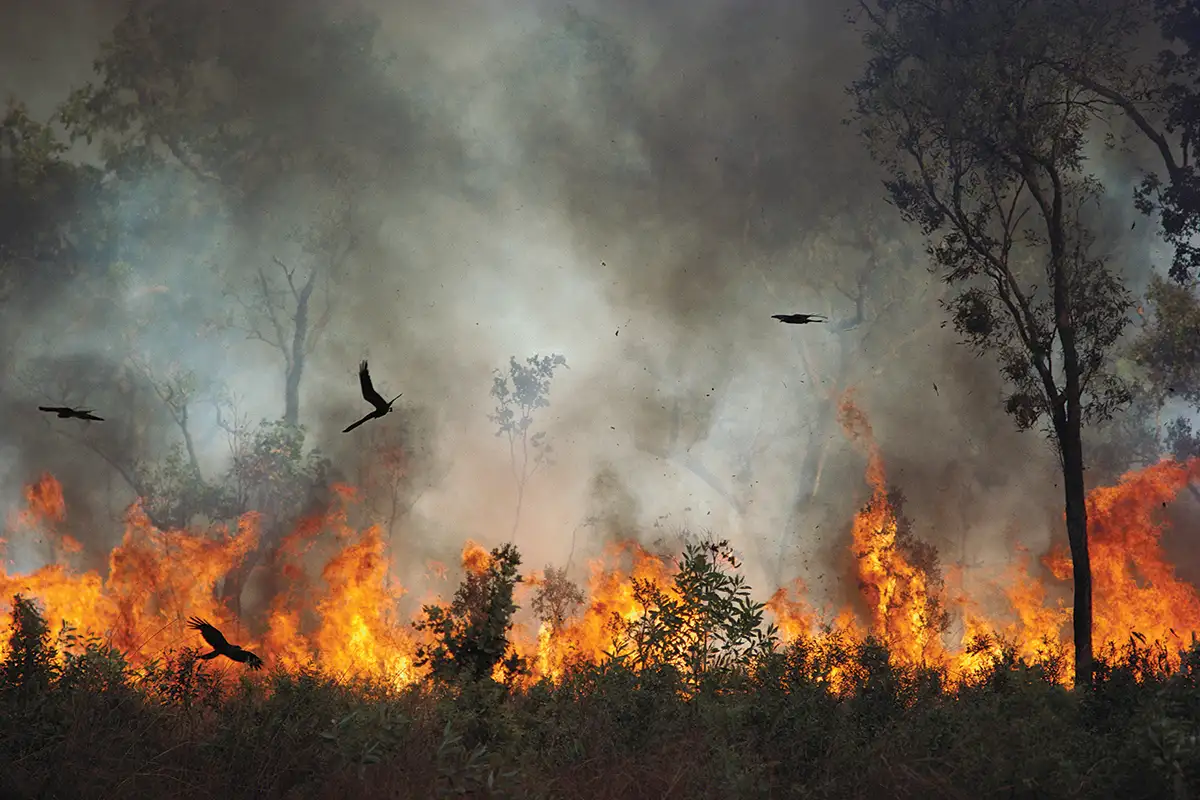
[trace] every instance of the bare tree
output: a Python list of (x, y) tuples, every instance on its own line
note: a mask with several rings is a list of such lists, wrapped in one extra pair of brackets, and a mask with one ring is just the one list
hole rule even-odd
[(336, 307), (336, 283), (360, 239), (355, 227), (358, 223), (356, 203), (345, 199), (334, 212), (327, 214), (310, 230), (293, 230), (290, 237), (299, 247), (305, 266), (289, 263), (277, 256), (272, 258), (274, 269), (259, 267), (248, 291), (233, 295), (243, 311), (242, 319), (233, 326), (244, 331), (249, 339), (260, 341), (279, 352), (284, 365), (284, 421), (291, 426), (299, 425), (300, 389), (307, 360), (321, 340)]

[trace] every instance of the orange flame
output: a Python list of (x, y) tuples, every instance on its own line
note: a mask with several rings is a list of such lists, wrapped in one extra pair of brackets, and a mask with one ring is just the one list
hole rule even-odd
[[(110, 552), (106, 574), (78, 570), (69, 562), (84, 549), (71, 534), (61, 485), (45, 474), (25, 490), (25, 508), (9, 518), (8, 537), (37, 536), (54, 543), (50, 564), (23, 575), (0, 570), (0, 612), (16, 592), (39, 599), (54, 630), (66, 623), (103, 636), (137, 667), (173, 648), (203, 645), (184, 623), (192, 614), (210, 619), (234, 642), (258, 653), (270, 668), (296, 669), (316, 664), (330, 674), (398, 687), (423, 679), (414, 657), (423, 640), (402, 614), (408, 592), (391, 578), (383, 530), (374, 524), (358, 530), (348, 522), (348, 510), (360, 500), (353, 486), (334, 486), (331, 508), (301, 521), (278, 545), (263, 568), (279, 579), (257, 626), (218, 603), (216, 589), (259, 546), (258, 517), (249, 513), (229, 529), (162, 531), (154, 528), (137, 503), (128, 511), (122, 543)], [(851, 522), (849, 544), (855, 557), (856, 591), (831, 628), (860, 637), (868, 632), (884, 641), (901, 664), (944, 664), (954, 677), (965, 677), (999, 655), (996, 647), (971, 646), (980, 634), (995, 633), (1012, 642), (1021, 657), (1035, 660), (1049, 647), (1070, 654), (1068, 588), (1072, 568), (1063, 548), (1057, 546), (1040, 559), (1047, 575), (1034, 575), (1035, 560), (1021, 549), (1015, 562), (990, 582), (996, 597), (967, 596), (959, 573), (951, 575), (952, 595), (909, 556), (889, 497), (884, 460), (867, 417), (849, 392), (839, 402), (839, 420), (847, 435), (866, 455), (867, 500)], [(1114, 486), (1094, 489), (1088, 496), (1097, 648), (1124, 643), (1132, 632), (1179, 645), (1200, 629), (1200, 593), (1176, 574), (1161, 545), (1162, 511), (1190, 481), (1200, 480), (1200, 459), (1183, 464), (1168, 460), (1125, 476)], [(637, 599), (634, 583), (642, 580), (672, 596), (673, 562), (629, 541), (614, 544), (589, 564), (586, 599), (580, 611), (561, 624), (528, 622), (520, 611), (513, 633), (514, 649), (528, 659), (532, 672), (521, 681), (559, 680), (573, 662), (601, 662), (615, 646), (614, 621), (634, 621), (646, 612)], [(765, 604), (784, 642), (825, 634), (798, 579), (772, 593)], [(491, 553), (469, 540), (461, 551), (461, 570), (478, 576), (491, 566)], [(446, 590), (447, 568), (433, 561), (426, 564), (427, 595)], [(518, 586), (519, 602), (546, 582), (537, 572)], [(946, 612), (961, 622), (961, 638), (955, 643), (943, 631)], [(826, 675), (835, 691), (845, 678), (835, 664)], [(7, 646), (9, 619), (0, 622), (0, 655)]]

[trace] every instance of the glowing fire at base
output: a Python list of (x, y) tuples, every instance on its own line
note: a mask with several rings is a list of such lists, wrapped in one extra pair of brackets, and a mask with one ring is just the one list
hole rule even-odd
[[(391, 582), (381, 528), (355, 529), (347, 523), (347, 507), (356, 501), (352, 487), (337, 487), (334, 505), (324, 515), (304, 520), (278, 547), (272, 567), (286, 586), (270, 600), (260, 628), (238, 618), (216, 600), (218, 585), (258, 545), (258, 517), (247, 514), (233, 530), (159, 531), (135, 505), (128, 513), (123, 541), (109, 554), (107, 576), (73, 566), (84, 548), (65, 531), (67, 512), (59, 483), (49, 474), (25, 490), (26, 507), (8, 521), (8, 536), (44, 541), (50, 564), (26, 575), (0, 570), (0, 655), (8, 645), (8, 602), (16, 592), (41, 600), (53, 631), (65, 623), (103, 636), (137, 666), (179, 647), (197, 644), (185, 628), (188, 616), (207, 617), (237, 643), (260, 654), (268, 666), (292, 669), (315, 663), (334, 676), (367, 678), (402, 687), (423, 677), (415, 656), (423, 640), (396, 612), (405, 590)], [(992, 651), (969, 646), (982, 633), (997, 633), (1015, 646), (1018, 655), (1033, 659), (1046, 647), (1060, 647), (1069, 658), (1069, 609), (1063, 600), (1072, 567), (1061, 546), (1042, 557), (1051, 584), (1034, 577), (1027, 553), (993, 582), (994, 593), (1008, 606), (1006, 613), (985, 613), (984, 598), (952, 595), (905, 550), (897, 517), (889, 499), (883, 460), (867, 418), (847, 394), (840, 405), (840, 420), (848, 436), (865, 451), (870, 497), (850, 527), (858, 597), (838, 614), (834, 626), (860, 638), (870, 633), (887, 643), (901, 664), (943, 664), (958, 678), (985, 664)], [(1116, 486), (1095, 489), (1088, 497), (1097, 648), (1125, 643), (1133, 632), (1172, 645), (1185, 646), (1200, 628), (1200, 592), (1177, 577), (1160, 544), (1163, 522), (1155, 516), (1191, 481), (1200, 480), (1200, 459), (1183, 464), (1168, 460), (1124, 476)], [(614, 546), (592, 565), (583, 612), (559, 625), (516, 626), (513, 646), (528, 659), (533, 673), (526, 680), (558, 679), (572, 661), (599, 662), (613, 646), (612, 619), (634, 620), (642, 613), (634, 594), (634, 578), (668, 589), (673, 563), (628, 541)], [(785, 641), (818, 632), (817, 615), (804, 599), (804, 585), (798, 581), (774, 593), (766, 605)], [(325, 562), (318, 581), (312, 581), (300, 560), (319, 542), (333, 540), (339, 547)], [(478, 573), (488, 568), (490, 555), (470, 541), (461, 552), (464, 571)], [(962, 620), (962, 639), (950, 643), (945, 633), (950, 616)], [(525, 592), (541, 578), (535, 573), (518, 588)]]

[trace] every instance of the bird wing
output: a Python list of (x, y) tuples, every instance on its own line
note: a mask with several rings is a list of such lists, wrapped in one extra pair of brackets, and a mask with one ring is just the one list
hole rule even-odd
[(189, 621), (189, 626), (199, 632), (209, 646), (215, 650), (221, 652), (227, 651), (230, 647), (228, 642), (220, 631), (205, 620), (193, 616)]
[(359, 373), (362, 394), (365, 400), (374, 406), (378, 409), (386, 408), (387, 404), (383, 397), (374, 389), (371, 378), (369, 373), (367, 361), (363, 360), (360, 364)]
[(44, 412), (55, 413), (70, 412), (72, 409), (64, 407), (51, 407), (39, 406), (38, 409)]
[(79, 418), (82, 419), (94, 421), (104, 421), (104, 419), (100, 417), (96, 416), (89, 411), (81, 413)]
[(247, 664), (251, 669), (256, 670), (260, 669), (263, 665), (261, 658), (254, 653), (239, 647), (238, 647), (226, 655), (236, 662)]
[(371, 412), (347, 427), (343, 431), (343, 433), (349, 433), (371, 419), (376, 418), (376, 412)]

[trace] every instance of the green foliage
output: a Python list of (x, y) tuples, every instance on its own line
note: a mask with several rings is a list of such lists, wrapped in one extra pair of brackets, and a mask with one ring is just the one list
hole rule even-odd
[(169, 448), (165, 457), (155, 464), (141, 468), (138, 480), (143, 488), (141, 495), (143, 510), (156, 526), (165, 529), (183, 529), (189, 526), (196, 515), (202, 514), (214, 520), (227, 520), (236, 515), (237, 504), (226, 487), (209, 485), (197, 468), (185, 455), (182, 443), (175, 443)]
[[(1170, 276), (1184, 286), (1195, 279), (1200, 263), (1200, 248), (1196, 243), (1200, 228), (1200, 176), (1195, 167), (1200, 139), (1200, 27), (1196, 23), (1195, 6), (1187, 0), (1154, 0), (1154, 19), (1167, 46), (1160, 50), (1154, 70), (1145, 72), (1155, 78), (1148, 87), (1136, 84), (1128, 87), (1118, 80), (1101, 88), (1116, 92), (1126, 110), (1135, 109), (1134, 103), (1148, 104), (1164, 118), (1161, 129), (1154, 129), (1143, 113), (1129, 114), (1161, 152), (1166, 173), (1166, 182), (1156, 172), (1147, 172), (1135, 195), (1136, 205), (1146, 214), (1160, 213), (1162, 234), (1175, 249)], [(1177, 138), (1179, 147), (1175, 150), (1169, 140)]]
[(330, 467), (330, 461), (316, 449), (305, 451), (306, 432), (303, 426), (290, 425), (281, 420), (264, 420), (254, 432), (247, 446), (235, 455), (227, 479), (241, 509), (253, 508), (288, 520), (301, 512), (315, 488), (326, 481)]
[(32, 600), (17, 593), (13, 598), (11, 631), (6, 655), (0, 666), (0, 689), (21, 691), (29, 694), (46, 691), (57, 676), (58, 670), (48, 625)]
[(493, 754), (489, 753), (487, 745), (482, 743), (469, 750), (463, 736), (454, 731), (451, 722), (447, 722), (436, 752), (438, 772), (435, 797), (439, 798), (474, 797), (503, 798), (511, 795), (503, 788), (516, 775), (516, 771), (498, 771)]
[(428, 604), (423, 609), (424, 618), (415, 624), (416, 630), (428, 632), (434, 640), (433, 644), (418, 651), (417, 665), (429, 665), (434, 680), (453, 685), (469, 682), (490, 681), (497, 665), (502, 665), (509, 675), (519, 674), (523, 667), (520, 657), (510, 650), (509, 636), (513, 615), (518, 608), (513, 600), (514, 587), (519, 580), (520, 555), (514, 545), (507, 544), (492, 550), (487, 567), (478, 572), (468, 572), (449, 607)]
[(777, 632), (774, 626), (763, 627), (764, 604), (750, 600), (750, 589), (742, 575), (729, 571), (739, 566), (727, 541), (708, 541), (687, 545), (669, 591), (650, 580), (633, 579), (634, 597), (645, 613), (631, 621), (614, 614), (613, 624), (618, 636), (616, 658), (629, 660), (640, 671), (671, 670), (680, 674), (686, 686), (695, 689), (727, 682), (729, 674), (755, 664), (774, 650)]
[(305, 449), (306, 433), (302, 427), (292, 426), (278, 420), (264, 420), (240, 442), (227, 471), (214, 480), (206, 479), (180, 443), (173, 444), (163, 459), (140, 469), (137, 478), (144, 509), (157, 527), (183, 529), (199, 515), (212, 521), (229, 522), (251, 509), (270, 514), (273, 520), (291, 521), (304, 512), (315, 491), (327, 482), (329, 462), (319, 451)]
[[(416, 800), (434, 797), (712, 798), (798, 796), (829, 800), (871, 797), (1183, 798), (1200, 776), (1200, 644), (1184, 650), (1180, 668), (1167, 669), (1164, 646), (1132, 637), (1125, 646), (1101, 651), (1094, 684), (1075, 693), (1056, 684), (1064, 669), (1060, 655), (1024, 663), (1009, 645), (961, 688), (950, 689), (939, 671), (898, 666), (883, 645), (831, 630), (752, 655), (754, 648), (741, 649), (736, 671), (707, 673), (712, 691), (690, 693), (681, 673), (655, 670), (639, 673), (629, 659), (574, 667), (559, 682), (501, 694), (478, 682), (453, 693), (341, 683), (310, 668), (225, 681), (196, 666), (195, 652), (172, 653), (136, 672), (98, 640), (77, 637), (67, 628), (55, 641), (34, 603), (17, 596), (12, 611), (14, 633), (0, 668), (0, 791), (7, 797), (102, 797), (128, 791), (139, 797), (212, 798), (383, 796)], [(685, 550), (682, 565), (696, 605), (714, 615), (745, 616), (702, 585), (732, 587), (718, 576), (729, 557), (695, 543)], [(688, 617), (677, 608), (655, 624)], [(677, 631), (702, 630), (681, 620)], [(841, 693), (830, 692), (836, 674)]]

